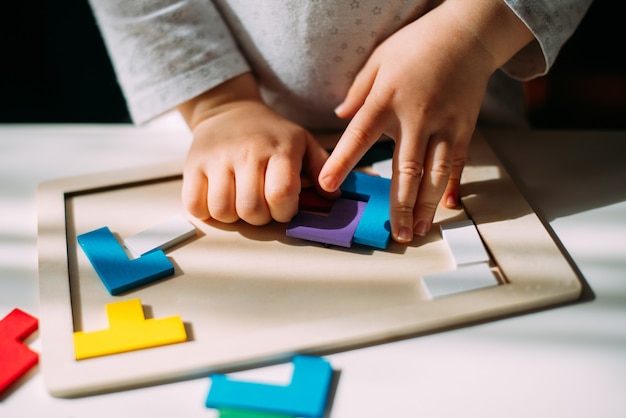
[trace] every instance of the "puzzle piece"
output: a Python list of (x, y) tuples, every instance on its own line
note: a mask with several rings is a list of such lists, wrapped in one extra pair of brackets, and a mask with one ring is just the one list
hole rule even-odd
[(16, 308), (12, 311), (0, 321), (0, 393), (25, 373), (38, 362), (38, 354), (28, 348), (28, 347), (21, 342), (38, 328), (38, 320), (30, 315)]
[(457, 266), (488, 262), (489, 256), (485, 249), (479, 234), (472, 220), (461, 221), (445, 223), (440, 225), (442, 236), (446, 243)]
[(278, 414), (263, 412), (246, 410), (230, 409), (223, 409), (219, 409), (219, 417), (222, 418), (295, 418), (291, 415)]
[(127, 238), (124, 241), (125, 246), (136, 256), (140, 256), (156, 249), (165, 250), (179, 243), (196, 236), (196, 227), (182, 216), (177, 215), (154, 226), (142, 231), (137, 234)]
[(174, 267), (162, 250), (156, 250), (143, 255), (136, 259), (130, 260), (107, 226), (102, 228), (77, 236), (80, 245), (105, 286), (111, 295), (115, 295), (151, 282), (174, 274)]
[(102, 330), (89, 332), (78, 331), (74, 333), (75, 358), (78, 360), (148, 348), (182, 342), (187, 340), (185, 328), (180, 316), (175, 316), (158, 319), (145, 319), (140, 299), (134, 299), (107, 304), (106, 309), (110, 328)]
[(299, 210), (306, 210), (318, 212), (323, 212), (328, 213), (331, 209), (333, 205), (334, 201), (330, 199), (327, 199), (319, 195), (313, 187), (306, 188), (302, 188), (299, 197)]
[(392, 161), (394, 161), (390, 158), (374, 162), (372, 165), (372, 170), (376, 173), (381, 177), (391, 179), (392, 177)]
[(486, 262), (466, 266), (453, 270), (422, 277), (422, 283), (429, 297), (433, 299), (487, 287), (498, 285), (498, 281)]
[(335, 201), (328, 215), (324, 215), (305, 212), (299, 212), (291, 221), (288, 225), (286, 231), (287, 236), (333, 245), (347, 247), (351, 246), (354, 234), (364, 211), (367, 203), (362, 201), (340, 198)]
[(391, 182), (389, 179), (353, 171), (347, 177), (340, 188), (344, 197), (367, 201), (367, 204), (356, 230), (353, 238), (353, 242), (370, 246), (381, 249), (385, 249), (387, 247), (390, 237), (389, 213), (390, 209), (389, 200), (390, 186)]
[(224, 375), (211, 375), (212, 383), (205, 405), (210, 408), (236, 409), (292, 415), (302, 417), (318, 418), (323, 416), (332, 379), (333, 372), (329, 363), (323, 358), (310, 356), (298, 355), (293, 358), (293, 372), (291, 382), (287, 385), (271, 385), (260, 383), (233, 380)]

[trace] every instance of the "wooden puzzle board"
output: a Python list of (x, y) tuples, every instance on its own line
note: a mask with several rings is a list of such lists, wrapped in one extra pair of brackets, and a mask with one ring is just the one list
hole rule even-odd
[[(433, 300), (426, 297), (420, 277), (455, 268), (436, 225), (428, 235), (408, 245), (390, 244), (386, 251), (357, 246), (350, 249), (335, 248), (286, 237), (284, 223), (253, 227), (241, 222), (229, 225), (190, 219), (198, 229), (198, 236), (166, 252), (176, 267), (176, 275), (118, 296), (110, 296), (77, 243), (76, 236), (107, 225), (120, 241), (183, 211), (180, 200), (182, 161), (149, 167), (57, 180), (42, 184), (39, 191), (40, 327), (43, 348), (41, 362), (46, 385), (53, 396), (69, 397), (191, 378), (288, 359), (294, 353), (320, 354), (411, 336), (540, 308), (577, 299), (581, 292), (580, 279), (482, 137), (476, 133), (462, 181), (462, 210), (438, 210), (436, 223), (472, 218), (490, 254), (492, 267), (501, 285)], [(73, 332), (108, 328), (104, 304), (140, 297), (147, 319), (181, 315), (190, 339), (183, 343), (78, 361), (74, 359)]]

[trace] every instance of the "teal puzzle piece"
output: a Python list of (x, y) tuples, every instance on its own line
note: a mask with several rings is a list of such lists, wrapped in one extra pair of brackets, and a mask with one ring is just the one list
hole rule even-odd
[(227, 408), (247, 410), (309, 418), (321, 418), (324, 413), (333, 374), (332, 368), (326, 360), (320, 357), (298, 355), (293, 358), (293, 372), (291, 382), (287, 385), (274, 385), (233, 380), (224, 375), (218, 374), (211, 376), (212, 383), (206, 401), (206, 406), (210, 408), (223, 409)]
[(262, 412), (245, 410), (229, 409), (219, 409), (219, 418), (294, 418), (293, 416), (287, 415)]
[(389, 199), (391, 180), (386, 178), (370, 175), (363, 173), (354, 171), (349, 174), (340, 187), (343, 196), (349, 198), (368, 201), (354, 234), (353, 242), (381, 249), (386, 249), (390, 238), (390, 227), (389, 216), (390, 208)]
[(162, 250), (157, 250), (147, 253), (136, 259), (129, 259), (121, 246), (107, 226), (99, 229), (77, 236), (78, 242), (105, 286), (111, 295), (116, 295), (151, 282), (174, 274), (174, 266)]

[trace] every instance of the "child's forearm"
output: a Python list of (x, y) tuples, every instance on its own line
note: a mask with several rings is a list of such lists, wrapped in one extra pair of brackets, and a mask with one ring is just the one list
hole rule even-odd
[(527, 45), (534, 40), (534, 36), (528, 28), (502, 0), (445, 0), (440, 7), (447, 10), (458, 22), (459, 27), (471, 34), (482, 48), (492, 57), (494, 70), (502, 66), (517, 53)]
[(223, 110), (230, 105), (237, 102), (248, 101), (261, 101), (261, 99), (256, 81), (254, 77), (251, 73), (246, 73), (225, 82), (206, 92), (177, 106), (178, 110), (192, 130), (197, 124)]

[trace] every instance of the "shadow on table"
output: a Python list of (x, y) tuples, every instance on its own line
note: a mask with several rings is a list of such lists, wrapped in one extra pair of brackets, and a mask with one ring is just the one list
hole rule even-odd
[(537, 213), (547, 222), (558, 218), (626, 201), (626, 131), (516, 131), (485, 129), (483, 133), (494, 150)]

